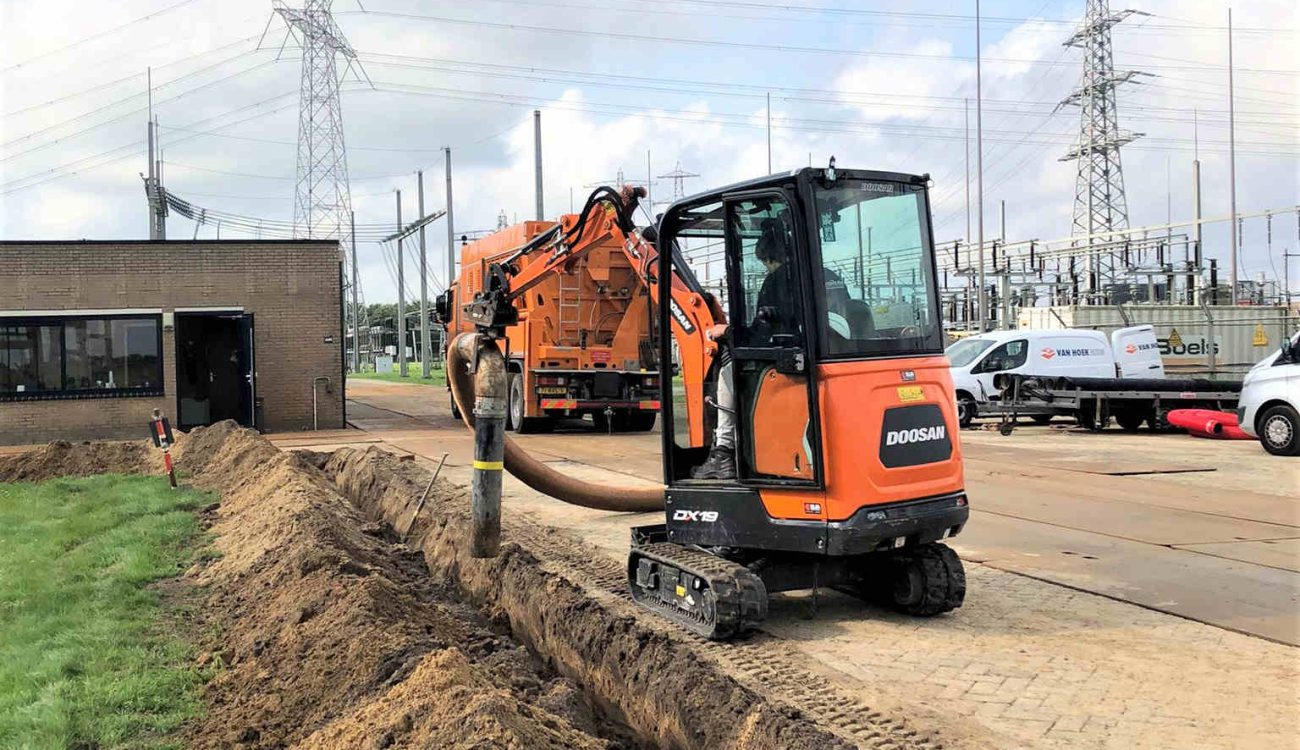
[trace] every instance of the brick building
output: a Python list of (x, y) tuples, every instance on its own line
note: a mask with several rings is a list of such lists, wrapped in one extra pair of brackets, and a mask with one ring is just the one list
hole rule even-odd
[(330, 241), (132, 241), (0, 242), (0, 444), (144, 436), (151, 410), (158, 408), (182, 429), (227, 419), (268, 431), (340, 428), (345, 422), (341, 268), (337, 243)]

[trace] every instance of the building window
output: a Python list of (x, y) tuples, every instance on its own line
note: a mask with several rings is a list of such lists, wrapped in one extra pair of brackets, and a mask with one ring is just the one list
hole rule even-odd
[(60, 389), (62, 348), (61, 341), (61, 328), (57, 325), (16, 325), (0, 324), (0, 393), (30, 393)]
[(70, 317), (64, 318), (41, 318), (0, 321), (0, 400), (158, 395), (163, 394), (163, 367), (161, 353), (161, 328), (159, 316)]

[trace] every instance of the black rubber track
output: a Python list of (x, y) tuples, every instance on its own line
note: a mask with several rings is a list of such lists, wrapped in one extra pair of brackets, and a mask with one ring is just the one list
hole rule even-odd
[[(633, 600), (696, 634), (711, 640), (727, 640), (754, 629), (766, 618), (768, 602), (766, 588), (758, 576), (743, 566), (703, 551), (671, 543), (654, 543), (632, 547), (628, 561), (628, 587)], [(688, 572), (706, 582), (712, 599), (712, 606), (691, 612), (684, 611), (673, 602), (662, 599), (657, 593), (644, 590), (636, 582), (638, 560), (644, 558), (655, 560), (661, 565)]]

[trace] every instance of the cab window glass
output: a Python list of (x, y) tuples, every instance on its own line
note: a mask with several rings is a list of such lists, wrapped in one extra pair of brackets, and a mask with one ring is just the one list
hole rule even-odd
[(742, 346), (765, 347), (781, 345), (781, 336), (802, 336), (793, 258), (794, 232), (792, 213), (784, 199), (763, 197), (737, 201), (727, 205), (727, 242), (737, 262), (739, 274), (733, 285), (734, 298), (731, 305), (737, 342)]
[(1025, 364), (1028, 350), (1027, 341), (1022, 339), (1005, 343), (993, 350), (979, 365), (979, 372), (999, 372), (1017, 368)]
[(823, 340), (830, 355), (845, 357), (934, 352), (942, 349), (942, 334), (934, 298), (934, 268), (930, 252), (928, 215), (922, 188), (901, 183), (847, 179), (829, 186), (819, 185), (814, 189), (820, 262), (814, 270), (820, 274), (823, 289), (818, 289)]

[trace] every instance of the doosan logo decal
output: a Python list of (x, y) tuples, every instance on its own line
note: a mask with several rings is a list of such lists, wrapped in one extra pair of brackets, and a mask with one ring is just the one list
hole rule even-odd
[(919, 443), (943, 440), (946, 435), (946, 427), (940, 424), (939, 426), (890, 431), (886, 435), (885, 445), (889, 446)]
[(713, 523), (717, 521), (720, 514), (716, 511), (705, 511), (682, 509), (678, 509), (673, 512), (672, 520), (676, 521)]
[(942, 462), (950, 459), (953, 451), (953, 444), (947, 430), (944, 415), (938, 404), (919, 403), (886, 408), (881, 427), (878, 455), (881, 463), (885, 468), (897, 468)]

